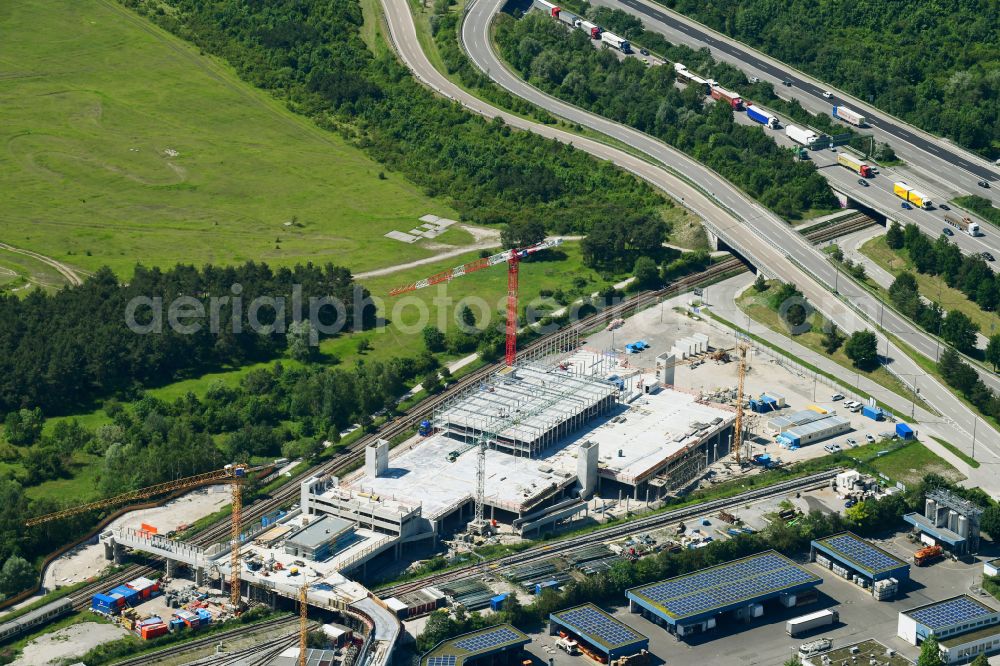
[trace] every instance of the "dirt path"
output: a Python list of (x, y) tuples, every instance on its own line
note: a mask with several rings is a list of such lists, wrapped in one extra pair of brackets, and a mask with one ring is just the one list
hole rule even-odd
[(395, 273), (419, 266), (434, 263), (450, 257), (458, 256), (473, 251), (498, 247), (500, 243), (500, 231), (461, 226), (462, 229), (469, 232), (477, 239), (475, 243), (442, 251), (432, 256), (405, 263), (355, 274), (354, 279), (363, 279)]
[(19, 248), (0, 242), (0, 249), (28, 256), (42, 262), (58, 271), (71, 285), (78, 286), (82, 284), (82, 279), (77, 271), (68, 265), (46, 256), (32, 251)]

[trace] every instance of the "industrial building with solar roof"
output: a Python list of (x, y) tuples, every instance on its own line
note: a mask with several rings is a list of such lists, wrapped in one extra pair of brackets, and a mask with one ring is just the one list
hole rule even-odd
[(606, 613), (592, 603), (579, 606), (550, 614), (549, 621), (549, 635), (563, 632), (575, 639), (584, 647), (605, 658), (605, 664), (621, 657), (634, 655), (648, 649), (649, 639), (627, 625)]
[[(872, 588), (874, 582), (893, 578), (899, 581), (909, 580), (910, 572), (909, 564), (866, 540), (850, 532), (843, 532), (811, 541), (810, 559), (821, 563), (834, 562), (850, 572), (866, 579)], [(823, 554), (825, 558), (816, 559), (818, 554)]]
[(784, 556), (771, 550), (659, 582), (630, 589), (626, 593), (632, 612), (642, 614), (658, 624), (665, 624), (669, 630), (680, 637), (714, 628), (719, 615), (731, 612), (736, 618), (748, 621), (764, 614), (763, 603), (777, 598), (786, 609), (801, 604), (803, 593), (811, 595), (822, 579)]
[(938, 641), (943, 660), (947, 663), (965, 662), (981, 653), (992, 654), (1000, 650), (1000, 612), (981, 601), (968, 595), (958, 596), (924, 605), (899, 613), (897, 635), (912, 645), (919, 646), (932, 633)]
[(421, 666), (467, 666), (471, 664), (486, 666), (508, 666), (521, 663), (521, 654), (524, 648), (532, 639), (508, 623), (492, 627), (468, 633), (440, 642), (421, 658)]

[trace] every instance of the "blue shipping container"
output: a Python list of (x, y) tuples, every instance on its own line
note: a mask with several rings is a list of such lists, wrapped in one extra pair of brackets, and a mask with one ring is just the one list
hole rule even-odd
[(558, 581), (552, 580), (544, 582), (535, 584), (535, 594), (540, 595), (544, 589), (550, 588), (558, 586)]
[(905, 423), (897, 423), (895, 429), (896, 435), (905, 440), (913, 439), (915, 435), (913, 429)]
[(124, 585), (112, 589), (110, 595), (118, 594), (125, 599), (125, 603), (130, 605), (139, 600), (139, 592)]
[(881, 408), (868, 406), (867, 405), (862, 408), (862, 415), (872, 419), (878, 421), (882, 420), (884, 416)]
[(497, 611), (501, 610), (504, 603), (508, 596), (506, 593), (502, 593), (491, 598), (490, 603), (490, 610)]

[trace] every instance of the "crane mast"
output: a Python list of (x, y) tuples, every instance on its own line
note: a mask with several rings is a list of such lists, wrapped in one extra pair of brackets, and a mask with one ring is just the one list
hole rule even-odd
[(744, 386), (746, 370), (746, 364), (747, 344), (742, 341), (737, 342), (738, 362), (738, 379), (736, 405), (737, 409), (734, 427), (733, 447), (736, 463), (741, 465), (741, 457), (740, 452), (743, 441), (743, 416), (744, 394)]

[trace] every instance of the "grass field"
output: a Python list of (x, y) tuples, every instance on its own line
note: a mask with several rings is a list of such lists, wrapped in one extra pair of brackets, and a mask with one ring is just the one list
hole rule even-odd
[(942, 277), (918, 273), (904, 251), (897, 252), (888, 247), (883, 236), (879, 236), (867, 242), (860, 248), (862, 253), (887, 271), (896, 276), (905, 271), (909, 271), (915, 276), (921, 295), (940, 304), (946, 312), (954, 309), (961, 311), (979, 326), (980, 332), (987, 336), (1000, 327), (1000, 316), (995, 312), (985, 312), (974, 302), (968, 299), (963, 292), (949, 287)]
[[(811, 316), (812, 329), (799, 335), (794, 336), (794, 340), (816, 353), (829, 358), (840, 365), (849, 369), (908, 399), (912, 397), (911, 392), (893, 375), (881, 366), (870, 372), (859, 370), (845, 354), (842, 346), (832, 355), (826, 353), (822, 346), (824, 319), (820, 313), (814, 312)], [(755, 321), (783, 335), (789, 335), (787, 327), (776, 312), (769, 307), (767, 301), (773, 290), (773, 286), (762, 293), (750, 288), (741, 296), (738, 302), (739, 307)]]
[[(859, 461), (867, 463), (894, 481), (900, 481), (907, 485), (919, 483), (927, 474), (937, 474), (952, 482), (957, 482), (965, 478), (958, 470), (917, 441), (911, 441), (894, 448), (883, 443), (878, 443), (846, 450), (845, 455)], [(880, 451), (889, 451), (879, 457)]]
[[(108, 0), (57, 0), (47, 3), (17, 1), (0, 4), (0, 70), (0, 189), (5, 195), (0, 235), (10, 245), (30, 249), (89, 271), (106, 264), (127, 279), (137, 261), (147, 265), (230, 263), (253, 259), (281, 265), (310, 260), (343, 264), (358, 272), (433, 255), (433, 249), (382, 238), (390, 230), (408, 231), (427, 212), (456, 219), (455, 210), (424, 195), (416, 186), (391, 171), (380, 179), (383, 168), (334, 134), (319, 129), (241, 81), (229, 69)], [(460, 246), (473, 240), (466, 231), (455, 229), (435, 241)], [(0, 266), (21, 274), (31, 271), (3, 252)], [(7, 271), (0, 271), (0, 282), (12, 279)]]

